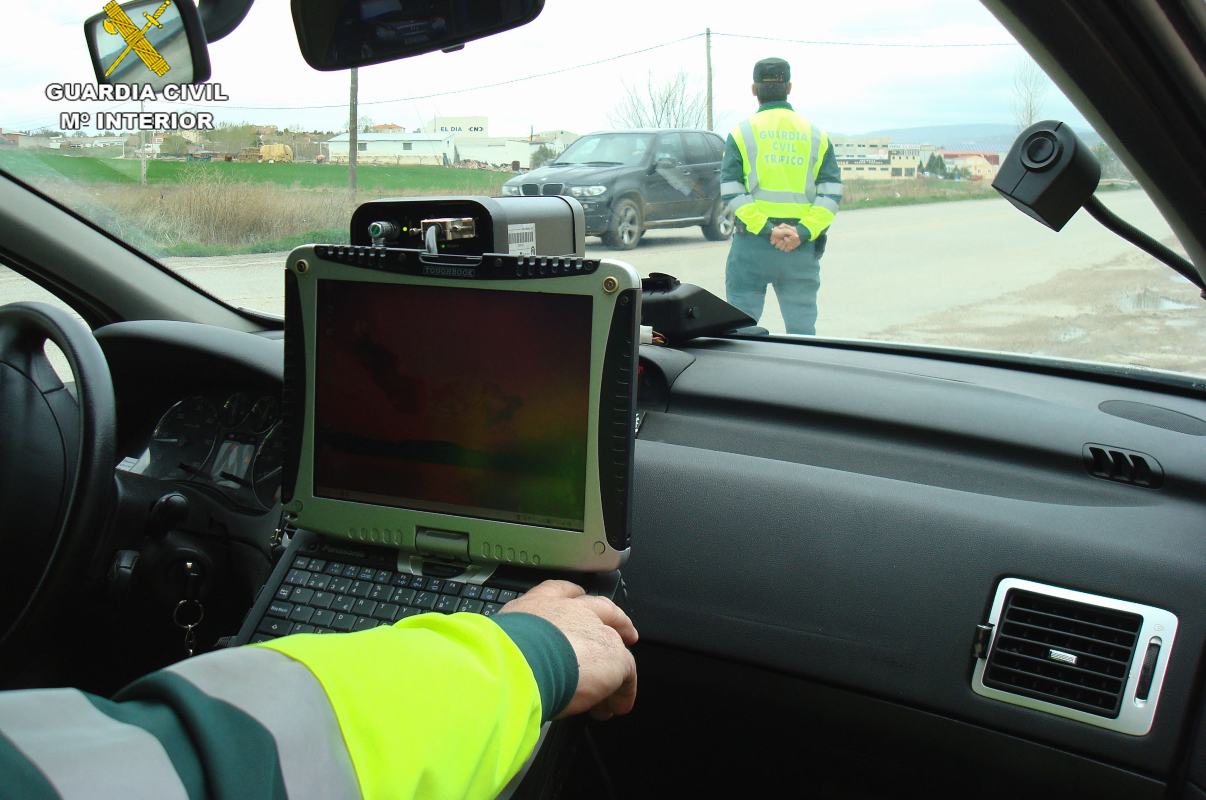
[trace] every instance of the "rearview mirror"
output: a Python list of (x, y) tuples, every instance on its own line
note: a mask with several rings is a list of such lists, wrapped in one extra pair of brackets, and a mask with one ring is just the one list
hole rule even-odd
[(439, 50), (457, 49), (466, 42), (518, 27), (535, 19), (543, 9), (544, 0), (477, 0), (469, 4), (458, 0), (347, 0), (343, 2), (314, 2), (310, 0), (292, 0), (291, 7), (300, 49), (307, 63), (318, 70), (331, 71), (379, 63)]
[(97, 81), (103, 84), (133, 84), (148, 85), (157, 91), (169, 84), (199, 83), (209, 79), (211, 73), (206, 38), (193, 0), (138, 0), (120, 5), (112, 0), (104, 6), (105, 10), (85, 21), (85, 33)]

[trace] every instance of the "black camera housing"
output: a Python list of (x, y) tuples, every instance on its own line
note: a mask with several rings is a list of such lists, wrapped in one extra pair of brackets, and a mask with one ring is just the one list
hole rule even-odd
[(1002, 163), (992, 186), (1017, 208), (1055, 231), (1059, 231), (1093, 194), (1100, 179), (1100, 166), (1092, 152), (1067, 125), (1058, 121), (1048, 120), (1033, 124), (1019, 135)]

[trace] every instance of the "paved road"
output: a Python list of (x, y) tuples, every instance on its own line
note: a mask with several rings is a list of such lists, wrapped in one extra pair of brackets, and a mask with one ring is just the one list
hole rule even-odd
[[(1064, 270), (1085, 267), (1109, 261), (1134, 249), (1081, 213), (1058, 235), (1029, 219), (1002, 200), (992, 199), (850, 211), (838, 216), (823, 263), (818, 334), (830, 336), (863, 337), (941, 311), (976, 303), (1045, 281)], [(724, 296), (724, 267), (729, 244), (706, 242), (697, 228), (651, 231), (635, 251), (612, 251), (592, 237), (586, 245), (590, 256), (623, 259), (643, 273), (665, 272)], [(282, 314), (280, 273), (285, 253), (165, 260), (195, 282), (235, 304)], [(1104, 194), (1106, 202), (1125, 218), (1161, 239), (1169, 235), (1168, 227), (1142, 191), (1129, 191)], [(777, 303), (770, 297), (761, 323), (776, 333), (784, 330)]]
[[(932, 343), (1144, 365), (1206, 374), (1206, 339), (1206, 310), (1187, 283), (1080, 212), (1058, 235), (1030, 219), (1004, 201), (996, 198), (843, 212), (834, 225), (823, 264), (818, 335)], [(628, 260), (642, 273), (665, 272), (724, 296), (724, 270), (729, 244), (707, 242), (697, 228), (650, 232), (635, 251), (612, 251), (593, 238), (587, 242), (588, 255)], [(240, 256), (165, 259), (167, 263), (201, 286), (233, 304), (283, 314), (281, 271), (285, 252)], [(1102, 199), (1121, 216), (1161, 240), (1171, 241), (1170, 229), (1143, 192), (1134, 190), (1105, 193)], [(772, 290), (761, 323), (773, 332), (783, 332), (783, 322)], [(16, 288), (15, 277), (0, 268), (0, 302), (29, 296)]]
[[(1105, 230), (1082, 211), (1059, 235), (1033, 221), (1001, 199), (982, 200), (858, 210), (838, 214), (822, 266), (818, 324), (818, 335), (860, 338), (938, 312), (972, 304), (1045, 281), (1065, 269), (1091, 267), (1135, 250), (1132, 246)], [(626, 254), (588, 245), (594, 254), (626, 259), (642, 272), (661, 271), (702, 286), (723, 297), (727, 243), (709, 243), (694, 229), (655, 232), (636, 250)], [(1143, 192), (1133, 191), (1104, 194), (1107, 204), (1126, 219), (1160, 239), (1170, 235), (1169, 228)], [(777, 333), (784, 329), (777, 303), (769, 299), (760, 324)]]

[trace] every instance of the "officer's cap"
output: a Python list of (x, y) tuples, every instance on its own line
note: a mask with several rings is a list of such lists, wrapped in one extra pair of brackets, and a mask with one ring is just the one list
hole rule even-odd
[(755, 65), (753, 71), (753, 79), (755, 83), (785, 83), (790, 81), (790, 66), (788, 62), (780, 58), (768, 58), (758, 61)]

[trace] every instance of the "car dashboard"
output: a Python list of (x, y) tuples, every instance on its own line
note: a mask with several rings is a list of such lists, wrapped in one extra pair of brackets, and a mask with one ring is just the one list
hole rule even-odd
[[(940, 740), (942, 758), (961, 756), (960, 781), (969, 769), (1001, 769), (1000, 787), (1089, 786), (1096, 796), (1156, 797), (1202, 759), (1202, 645), (1206, 638), (1206, 542), (1201, 535), (1205, 435), (1206, 401), (1066, 375), (772, 340), (704, 339), (679, 348), (642, 346), (631, 559), (624, 568), (630, 612), (643, 635), (637, 650), (643, 689), (636, 716), (599, 729), (598, 743), (607, 758), (631, 761), (633, 779), (662, 770), (667, 786), (701, 776), (660, 763), (655, 745), (658, 725), (673, 725), (685, 746), (795, 757), (771, 724), (782, 712), (806, 715), (819, 726), (800, 739), (829, 757), (844, 728), (846, 752), (909, 752), (920, 764), (939, 755), (918, 743)], [(150, 484), (149, 498), (177, 490), (196, 500), (188, 525), (196, 531), (217, 529), (262, 550), (280, 522), (278, 410), (283, 348), (278, 334), (252, 335), (184, 323), (144, 322), (114, 324), (96, 332), (112, 367), (119, 406), (119, 440), (127, 479)], [(1171, 612), (1180, 620), (1152, 729), (1130, 736), (975, 692), (977, 626), (987, 623), (997, 588), (1008, 577), (1145, 604)], [(1093, 442), (1146, 456), (1162, 470), (1159, 487), (1094, 473)], [(714, 728), (689, 699), (709, 692), (731, 720)], [(266, 562), (248, 578), (239, 606), (245, 612), (268, 568)], [(911, 778), (944, 792), (931, 761)]]

